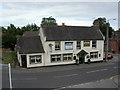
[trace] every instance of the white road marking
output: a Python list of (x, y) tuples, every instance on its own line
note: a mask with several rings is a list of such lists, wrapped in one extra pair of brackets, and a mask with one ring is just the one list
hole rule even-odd
[(69, 77), (79, 75), (77, 74), (69, 74), (71, 75), (67, 75), (59, 76), (55, 76), (55, 78), (64, 77)]
[(9, 70), (9, 80), (10, 86), (10, 90), (12, 90), (12, 82), (11, 78), (12, 80), (11, 75), (11, 67), (10, 63), (8, 64)]
[(100, 69), (102, 70), (98, 70), (86, 72), (87, 73), (92, 73), (101, 71), (105, 71), (109, 69)]

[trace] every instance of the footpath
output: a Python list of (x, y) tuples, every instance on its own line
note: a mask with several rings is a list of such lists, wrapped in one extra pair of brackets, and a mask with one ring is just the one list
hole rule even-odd
[[(120, 82), (118, 78), (120, 77), (120, 75), (116, 75), (118, 76), (114, 76), (108, 79), (101, 80), (94, 82), (90, 82), (76, 85), (69, 86), (65, 87), (61, 87), (61, 88), (55, 90), (60, 90), (64, 89), (63, 90), (68, 88), (72, 88), (70, 89), (74, 88), (107, 88), (105, 89), (110, 88), (108, 90), (111, 88), (111, 90), (120, 90), (120, 85), (119, 84)], [(83, 90), (84, 90), (85, 89), (83, 89)]]
[(114, 64), (110, 61), (108, 62), (102, 62), (87, 64), (83, 64), (75, 65), (77, 64), (67, 65), (53, 66), (38, 67), (36, 68), (22, 68), (20, 67), (12, 68), (12, 71), (15, 73), (34, 73), (47, 72), (63, 71), (70, 70), (78, 69), (85, 68), (91, 68), (105, 66)]

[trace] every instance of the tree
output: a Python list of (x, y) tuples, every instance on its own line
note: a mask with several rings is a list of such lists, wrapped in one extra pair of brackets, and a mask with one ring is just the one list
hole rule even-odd
[(2, 46), (6, 48), (11, 48), (11, 50), (14, 50), (14, 47), (16, 43), (16, 36), (22, 35), (25, 31), (38, 31), (39, 29), (39, 27), (35, 24), (30, 24), (32, 25), (29, 24), (20, 28), (18, 27), (17, 29), (13, 24), (9, 24), (11, 25), (7, 27), (7, 29), (3, 27), (0, 27), (3, 33), (2, 36)]
[(106, 36), (106, 30), (108, 26), (109, 28), (109, 38), (111, 38), (112, 33), (114, 30), (110, 25), (110, 23), (106, 21), (106, 18), (100, 18), (102, 17), (99, 18), (94, 20), (93, 25), (97, 25), (100, 29), (104, 36)]
[(3, 27), (0, 27), (0, 30), (2, 30), (2, 33), (6, 33), (7, 31), (7, 29)]
[(11, 50), (14, 50), (14, 46), (16, 43), (16, 36), (12, 34), (8, 33), (4, 34), (2, 36), (2, 47), (9, 48), (11, 48)]
[(18, 32), (17, 31), (16, 27), (12, 24), (9, 24), (11, 25), (7, 27), (7, 33), (10, 33), (14, 35)]
[(57, 25), (56, 21), (52, 16), (48, 18), (43, 17), (45, 18), (42, 18), (41, 25), (44, 26), (49, 26), (53, 25), (51, 26)]

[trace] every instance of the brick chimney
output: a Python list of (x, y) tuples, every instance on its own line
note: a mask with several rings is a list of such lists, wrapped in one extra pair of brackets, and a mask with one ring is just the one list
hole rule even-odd
[(65, 23), (62, 23), (62, 26), (65, 26)]

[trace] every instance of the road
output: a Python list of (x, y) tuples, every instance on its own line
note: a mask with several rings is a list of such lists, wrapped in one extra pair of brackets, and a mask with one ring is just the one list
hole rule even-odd
[[(30, 69), (12, 69), (12, 84), (13, 88), (57, 88), (66, 87), (71, 85), (75, 85), (89, 82), (93, 82), (101, 80), (107, 79), (113, 76), (118, 75), (118, 56), (116, 56), (111, 60), (106, 62), (92, 63), (88, 65), (89, 64), (82, 64), (78, 66), (76, 65), (59, 66), (49, 67), (34, 68)], [(9, 86), (7, 73), (4, 73), (8, 71), (3, 71), (3, 79), (4, 77), (3, 84), (3, 88), (8, 88)]]

